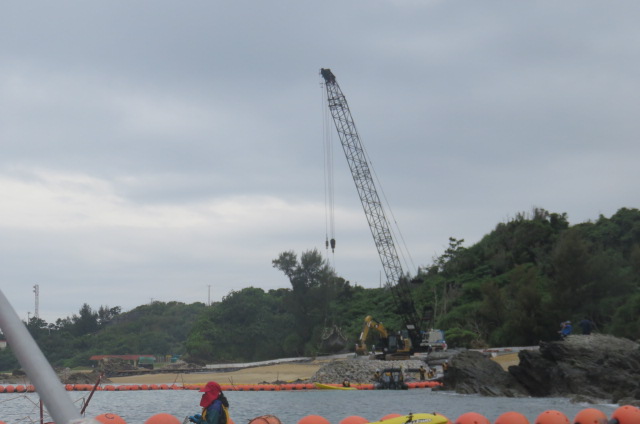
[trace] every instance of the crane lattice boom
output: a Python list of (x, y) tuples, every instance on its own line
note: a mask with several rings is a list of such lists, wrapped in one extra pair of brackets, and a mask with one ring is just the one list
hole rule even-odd
[(386, 284), (393, 287), (403, 275), (402, 268), (386, 217), (372, 177), (364, 151), (346, 100), (332, 72), (328, 69), (322, 69), (320, 74), (324, 77), (329, 109), (331, 113), (361, 201), (377, 249), (381, 259), (386, 276)]
[(396, 306), (402, 313), (403, 319), (410, 332), (418, 330), (419, 319), (413, 303), (407, 283), (403, 278), (403, 271), (393, 239), (389, 224), (380, 201), (362, 144), (345, 97), (330, 69), (321, 69), (321, 74), (325, 81), (328, 106), (331, 113), (361, 201), (386, 277), (386, 286), (392, 289), (395, 295)]

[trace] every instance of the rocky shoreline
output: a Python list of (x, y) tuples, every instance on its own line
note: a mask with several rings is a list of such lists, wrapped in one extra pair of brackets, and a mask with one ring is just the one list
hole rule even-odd
[[(498, 362), (491, 359), (491, 353), (467, 350), (451, 350), (431, 354), (427, 357), (417, 357), (404, 361), (379, 361), (366, 358), (317, 359), (305, 364), (281, 364), (258, 367), (235, 372), (187, 373), (187, 370), (175, 370), (176, 374), (159, 374), (113, 378), (124, 382), (145, 379), (172, 379), (197, 383), (212, 380), (232, 380), (239, 383), (274, 383), (281, 380), (301, 382), (341, 383), (346, 379), (355, 384), (371, 383), (375, 372), (389, 367), (402, 368), (407, 382), (419, 379), (418, 368), (422, 365), (428, 365), (438, 371), (437, 378), (444, 383), (440, 390), (450, 390), (462, 394), (477, 394), (485, 396), (522, 397), (567, 397), (579, 402), (626, 404), (640, 406), (640, 345), (633, 341), (600, 334), (569, 336), (565, 341), (541, 342), (538, 349), (518, 351), (518, 365), (510, 365), (506, 371)], [(67, 369), (59, 372), (62, 383), (80, 383), (91, 384), (97, 382), (98, 372), (86, 373), (71, 372)], [(1, 374), (0, 384), (28, 383), (26, 375)], [(443, 374), (441, 365), (447, 360), (449, 367)], [(111, 382), (103, 376), (102, 383)]]
[(320, 368), (310, 380), (325, 383), (338, 383), (345, 379), (355, 382), (370, 382), (375, 370), (391, 366), (400, 367), (407, 372), (408, 380), (415, 379), (415, 370), (426, 363), (430, 365), (440, 364), (446, 359), (450, 365), (442, 377), (443, 386), (438, 390), (451, 390), (461, 394), (479, 394), (485, 396), (526, 397), (569, 397), (579, 402), (600, 403), (621, 403), (640, 406), (640, 345), (632, 341), (601, 334), (594, 334), (589, 336), (575, 335), (561, 341), (541, 342), (538, 350), (522, 350), (518, 353), (519, 364), (508, 367), (507, 371), (489, 356), (478, 351), (458, 350), (432, 355), (422, 360), (400, 361), (377, 361), (364, 358), (334, 361)]

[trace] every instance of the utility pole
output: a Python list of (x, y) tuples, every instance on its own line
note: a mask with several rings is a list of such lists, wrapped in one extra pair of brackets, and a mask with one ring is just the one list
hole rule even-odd
[(39, 285), (37, 284), (33, 286), (33, 291), (35, 294), (35, 309), (34, 316), (37, 320), (39, 317)]

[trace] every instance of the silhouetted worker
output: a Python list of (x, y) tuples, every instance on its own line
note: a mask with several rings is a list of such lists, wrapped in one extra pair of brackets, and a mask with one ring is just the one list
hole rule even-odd
[(557, 332), (559, 333), (562, 340), (563, 340), (572, 333), (572, 328), (571, 321), (566, 321), (561, 323), (561, 329)]
[(587, 318), (584, 318), (584, 319), (580, 321), (579, 326), (581, 327), (582, 333), (583, 335), (587, 335), (591, 334), (592, 330), (593, 330), (594, 324), (592, 321)]

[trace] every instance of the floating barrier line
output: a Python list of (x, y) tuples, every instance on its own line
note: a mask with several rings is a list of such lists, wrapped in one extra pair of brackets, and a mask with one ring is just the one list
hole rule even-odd
[[(150, 390), (198, 390), (202, 388), (203, 384), (124, 384), (120, 385), (106, 384), (97, 385), (91, 384), (65, 384), (63, 386), (66, 391), (91, 391), (95, 389), (97, 391), (127, 391)], [(309, 390), (323, 390), (318, 388), (312, 383), (289, 383), (285, 384), (221, 384), (223, 391), (280, 391)], [(34, 386), (29, 384), (19, 384), (17, 385), (0, 385), (0, 394), (25, 393), (35, 392)], [(411, 382), (407, 383), (409, 389), (430, 388), (441, 386), (443, 383), (432, 381), (423, 381), (419, 382)], [(355, 384), (350, 387), (360, 390), (375, 390), (374, 384)], [(341, 387), (339, 384), (335, 387)]]

